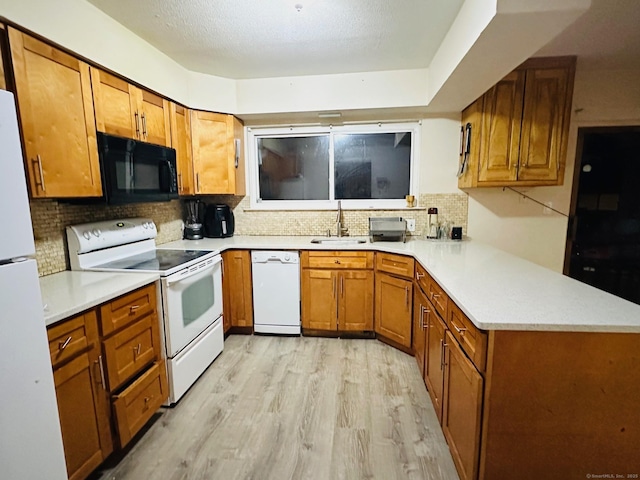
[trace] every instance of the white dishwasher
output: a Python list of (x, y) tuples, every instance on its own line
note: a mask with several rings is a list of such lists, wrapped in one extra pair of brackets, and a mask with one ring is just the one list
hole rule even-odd
[(295, 251), (251, 251), (254, 316), (254, 332), (259, 333), (300, 335), (301, 331), (300, 322), (300, 282), (299, 253)]

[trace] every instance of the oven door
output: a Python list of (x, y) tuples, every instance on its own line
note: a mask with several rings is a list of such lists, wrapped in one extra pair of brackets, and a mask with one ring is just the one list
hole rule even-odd
[(165, 343), (168, 358), (172, 358), (222, 315), (222, 292), (221, 255), (217, 255), (205, 260), (166, 277), (162, 279), (163, 304), (165, 332)]

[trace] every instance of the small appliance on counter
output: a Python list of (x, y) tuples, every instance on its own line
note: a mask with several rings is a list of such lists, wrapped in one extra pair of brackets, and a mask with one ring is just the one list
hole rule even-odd
[(186, 202), (185, 206), (187, 213), (187, 217), (185, 222), (184, 235), (184, 239), (191, 240), (198, 240), (203, 238), (204, 228), (202, 221), (201, 206), (202, 205), (199, 200), (190, 200)]
[(457, 226), (453, 226), (451, 230), (451, 239), (454, 240), (462, 240), (462, 227)]
[(372, 243), (376, 241), (399, 241), (406, 242), (406, 220), (400, 217), (383, 217), (375, 218), (369, 217), (369, 236)]
[(427, 224), (427, 228), (426, 239), (435, 239), (439, 238), (439, 228), (438, 209), (434, 207), (429, 207), (427, 213), (428, 213)]
[(205, 212), (204, 227), (204, 236), (211, 238), (220, 238), (233, 236), (234, 232), (234, 217), (232, 209), (228, 205), (222, 204), (209, 204), (206, 208)]

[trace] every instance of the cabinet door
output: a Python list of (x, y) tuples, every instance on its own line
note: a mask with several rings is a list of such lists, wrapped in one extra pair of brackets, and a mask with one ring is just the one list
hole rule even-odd
[(482, 113), (484, 106), (484, 95), (470, 105), (462, 112), (461, 125), (460, 168), (464, 169), (458, 180), (458, 188), (464, 188), (473, 187), (477, 186), (479, 169), (481, 145), (482, 117)]
[(426, 310), (427, 302), (426, 298), (419, 288), (415, 288), (413, 303), (413, 324), (412, 345), (412, 349), (418, 365), (422, 377), (424, 378), (425, 368), (425, 355), (428, 332), (428, 325), (426, 322)]
[(567, 97), (570, 71), (566, 68), (556, 69), (534, 69), (526, 71), (526, 86), (525, 90), (518, 181), (549, 181), (553, 184), (557, 184), (562, 164), (564, 163), (565, 141), (563, 137), (564, 125), (568, 119), (571, 99)]
[(191, 120), (189, 110), (182, 106), (171, 102), (170, 109), (171, 132), (172, 140), (172, 146), (176, 151), (177, 170), (178, 180), (179, 195), (194, 195), (193, 176), (192, 149), (191, 138)]
[(386, 274), (376, 273), (376, 279), (375, 302), (376, 306), (375, 317), (375, 332), (409, 349), (411, 348), (412, 317), (411, 312), (413, 293), (413, 283), (408, 280), (396, 278)]
[(96, 68), (92, 67), (91, 74), (97, 130), (104, 133), (139, 140), (141, 129), (140, 119), (137, 113), (137, 99), (136, 88), (124, 80)]
[(339, 298), (338, 321), (338, 330), (343, 331), (373, 331), (373, 317), (374, 311), (373, 304), (374, 282), (373, 270), (365, 270), (363, 271), (347, 271), (335, 272), (339, 279)]
[(435, 312), (435, 308), (428, 302), (425, 313), (428, 331), (425, 364), (425, 374), (424, 378), (438, 418), (442, 424), (444, 377), (444, 348), (446, 325)]
[(246, 169), (245, 165), (244, 136), (244, 127), (241, 121), (234, 117), (233, 122), (234, 137), (233, 138), (234, 143), (232, 148), (234, 173), (235, 178), (234, 183), (234, 194), (238, 196), (242, 196), (246, 195), (246, 186), (245, 173)]
[(483, 392), (483, 379), (474, 366), (466, 357), (450, 332), (446, 332), (446, 339), (444, 403), (442, 425), (444, 434), (450, 449), (459, 474), (462, 480), (477, 479), (480, 444), (481, 415)]
[(191, 111), (191, 118), (193, 153), (193, 159), (195, 179), (195, 190), (197, 194), (219, 194), (234, 193), (232, 186), (235, 180), (232, 176), (233, 171), (230, 167), (230, 161), (235, 161), (230, 145), (233, 141), (233, 116), (201, 111)]
[(101, 385), (100, 367), (96, 352), (96, 347), (84, 353), (54, 371), (54, 379), (68, 475), (71, 480), (86, 478), (113, 450), (113, 443), (110, 428), (110, 416), (108, 399)]
[(138, 111), (140, 112), (141, 140), (151, 143), (164, 146), (171, 146), (170, 110), (168, 101), (162, 97), (146, 90), (138, 90), (137, 94), (138, 104)]
[(89, 197), (102, 195), (91, 85), (88, 65), (65, 53), (9, 27), (10, 48), (14, 70), (20, 119), (31, 195), (38, 198), (79, 197)]
[(250, 252), (246, 250), (231, 250), (223, 253), (223, 293), (224, 297), (223, 301), (225, 316), (229, 316), (230, 326), (245, 327), (253, 327), (252, 292), (251, 261)]
[(328, 330), (335, 331), (337, 328), (337, 290), (338, 276), (336, 272), (330, 270), (302, 269), (302, 288), (301, 292), (302, 306), (302, 327), (307, 329), (320, 330)]
[(521, 70), (512, 72), (494, 86), (484, 95), (483, 116), (481, 135), (481, 144), (480, 167), (478, 175), (478, 182), (507, 182), (516, 180), (519, 154), (519, 148), (525, 80), (525, 72)]

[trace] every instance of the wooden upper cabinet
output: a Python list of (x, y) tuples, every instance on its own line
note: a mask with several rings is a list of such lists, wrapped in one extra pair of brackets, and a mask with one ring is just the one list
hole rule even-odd
[(462, 119), (463, 130), (468, 123), (472, 124), (471, 150), (468, 156), (468, 171), (459, 177), (458, 187), (462, 188), (485, 186), (528, 186), (559, 185), (563, 183), (565, 162), (575, 70), (575, 57), (554, 57), (550, 58), (535, 58), (528, 60), (499, 82), (463, 112)]
[(458, 178), (458, 184), (459, 188), (464, 188), (476, 186), (478, 182), (478, 167), (480, 156), (480, 152), (482, 125), (482, 112), (484, 105), (484, 95), (470, 105), (462, 112), (461, 125), (460, 162)]
[(95, 112), (97, 131), (165, 146), (171, 146), (171, 132), (169, 108), (169, 101), (151, 92), (139, 88), (120, 78), (98, 69), (91, 67), (91, 80), (96, 112)]
[(549, 181), (555, 183), (562, 183), (563, 179), (564, 168), (560, 169), (566, 154), (566, 133), (570, 112), (570, 99), (567, 94), (570, 72), (566, 69), (559, 68), (555, 69), (531, 70), (527, 71), (521, 139), (520, 158), (520, 165), (518, 179), (524, 181)]
[(242, 124), (231, 115), (191, 110), (191, 128), (193, 151), (193, 168), (196, 194), (225, 194), (242, 195), (246, 193), (244, 173), (243, 144), (243, 131)]
[(35, 198), (96, 197), (102, 194), (89, 66), (83, 62), (47, 44), (9, 27), (8, 32), (15, 79), (18, 105), (31, 196)]
[(522, 119), (522, 103), (525, 81), (525, 71), (514, 71), (492, 88), (484, 95), (483, 110), (483, 120), (481, 134), (481, 149), (479, 175), (478, 182), (507, 181), (513, 181), (517, 179), (517, 171), (521, 123)]
[(192, 146), (191, 137), (191, 118), (189, 110), (182, 106), (171, 102), (170, 107), (171, 136), (172, 142), (171, 146), (176, 150), (176, 156), (178, 180), (178, 189), (180, 195), (193, 195), (195, 192), (193, 180)]

